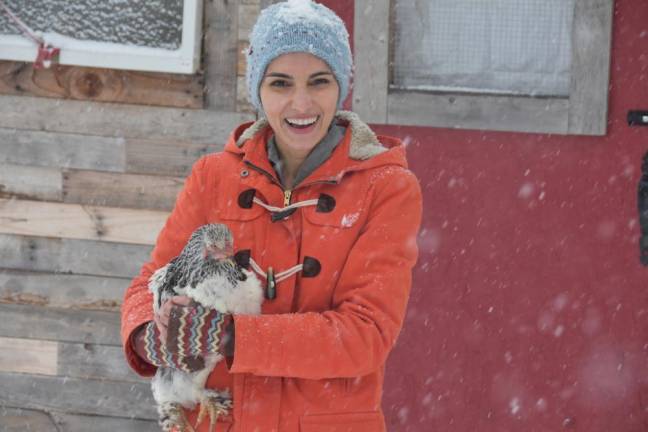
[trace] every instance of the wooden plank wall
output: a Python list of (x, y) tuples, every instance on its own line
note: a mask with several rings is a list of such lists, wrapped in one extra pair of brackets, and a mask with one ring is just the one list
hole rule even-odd
[[(103, 94), (121, 95), (120, 103), (102, 103), (99, 96), (81, 102), (63, 88), (48, 87), (47, 80), (57, 76), (86, 76), (95, 72), (81, 68), (58, 69), (34, 76), (33, 70), (0, 63), (0, 133), (0, 339), (0, 431), (158, 431), (148, 380), (142, 379), (130, 371), (123, 357), (119, 332), (119, 309), (126, 287), (150, 254), (151, 248), (193, 163), (201, 156), (221, 149), (234, 126), (254, 118), (240, 88), (245, 66), (241, 50), (261, 6), (258, 0), (240, 1), (214, 0), (205, 3), (207, 66), (202, 79), (214, 88), (196, 88), (196, 79), (178, 80), (158, 90), (175, 101), (164, 108), (137, 104), (144, 98), (151, 102), (150, 85), (135, 85), (138, 89), (105, 88)], [(105, 77), (129, 75), (129, 87), (143, 76), (102, 71), (98, 76), (101, 82), (112, 82)], [(205, 108), (197, 109), (196, 95), (206, 93)]]
[(0, 315), (0, 388), (0, 428), (53, 430), (86, 430), (92, 420), (92, 430), (157, 430), (148, 382), (130, 373), (124, 361), (119, 338), (119, 307), (125, 289), (146, 259), (193, 162), (203, 154), (221, 149), (234, 125), (252, 119), (249, 114), (70, 101), (4, 95), (0, 100)]

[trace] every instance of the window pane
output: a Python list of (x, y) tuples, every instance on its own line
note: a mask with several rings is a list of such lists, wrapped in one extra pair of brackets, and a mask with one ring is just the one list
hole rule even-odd
[[(183, 0), (10, 0), (5, 0), (5, 4), (24, 22), (34, 31), (45, 32), (53, 32), (76, 39), (168, 49), (179, 49), (181, 42), (182, 30)], [(19, 29), (0, 8), (0, 34), (21, 34)]]
[(532, 95), (568, 96), (571, 56), (571, 34), (574, 0), (395, 0), (394, 15), (392, 87), (415, 90), (439, 90)]

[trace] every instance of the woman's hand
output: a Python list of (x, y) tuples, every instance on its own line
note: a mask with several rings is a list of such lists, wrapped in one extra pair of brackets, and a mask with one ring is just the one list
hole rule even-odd
[(168, 327), (170, 317), (171, 313), (171, 309), (175, 306), (186, 306), (190, 305), (192, 301), (190, 297), (184, 296), (175, 296), (168, 299), (154, 316), (154, 320), (157, 327), (160, 333), (162, 341), (167, 341)]

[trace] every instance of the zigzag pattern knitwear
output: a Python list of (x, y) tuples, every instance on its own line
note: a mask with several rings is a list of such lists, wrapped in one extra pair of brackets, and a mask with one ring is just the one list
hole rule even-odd
[(169, 321), (167, 340), (165, 344), (160, 338), (160, 333), (154, 322), (150, 322), (145, 326), (143, 339), (144, 345), (145, 360), (154, 366), (178, 369), (187, 372), (194, 372), (205, 367), (204, 356), (213, 353), (222, 353), (226, 328), (230, 323), (232, 319), (231, 315), (219, 313), (218, 311), (207, 309), (199, 305), (179, 306), (172, 308)]
[(172, 354), (165, 343), (160, 340), (160, 332), (153, 321), (147, 323), (144, 329), (143, 346), (144, 356), (146, 361), (154, 366), (159, 367), (178, 369), (187, 372), (192, 372), (204, 368), (204, 360), (198, 357), (190, 358), (185, 357), (183, 353)]
[(198, 361), (202, 361), (205, 355), (216, 353), (222, 353), (226, 328), (232, 320), (231, 314), (224, 314), (212, 309), (208, 309), (198, 304), (194, 304), (190, 306), (174, 306), (171, 310), (168, 327), (167, 345), (169, 350), (183, 357), (183, 362), (192, 366)]

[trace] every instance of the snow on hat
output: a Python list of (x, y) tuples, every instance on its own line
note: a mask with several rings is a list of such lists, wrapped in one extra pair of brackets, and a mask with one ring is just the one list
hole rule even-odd
[(327, 63), (331, 69), (338, 83), (340, 89), (338, 107), (342, 105), (349, 91), (349, 84), (352, 71), (352, 58), (349, 42), (349, 35), (341, 19), (327, 7), (309, 0), (288, 0), (268, 7), (262, 11), (252, 30), (250, 37), (250, 47), (247, 53), (247, 65), (246, 78), (250, 101), (259, 112), (263, 113), (259, 93), (260, 83), (269, 64), (276, 58), (283, 54), (295, 52), (305, 52), (313, 54)]

